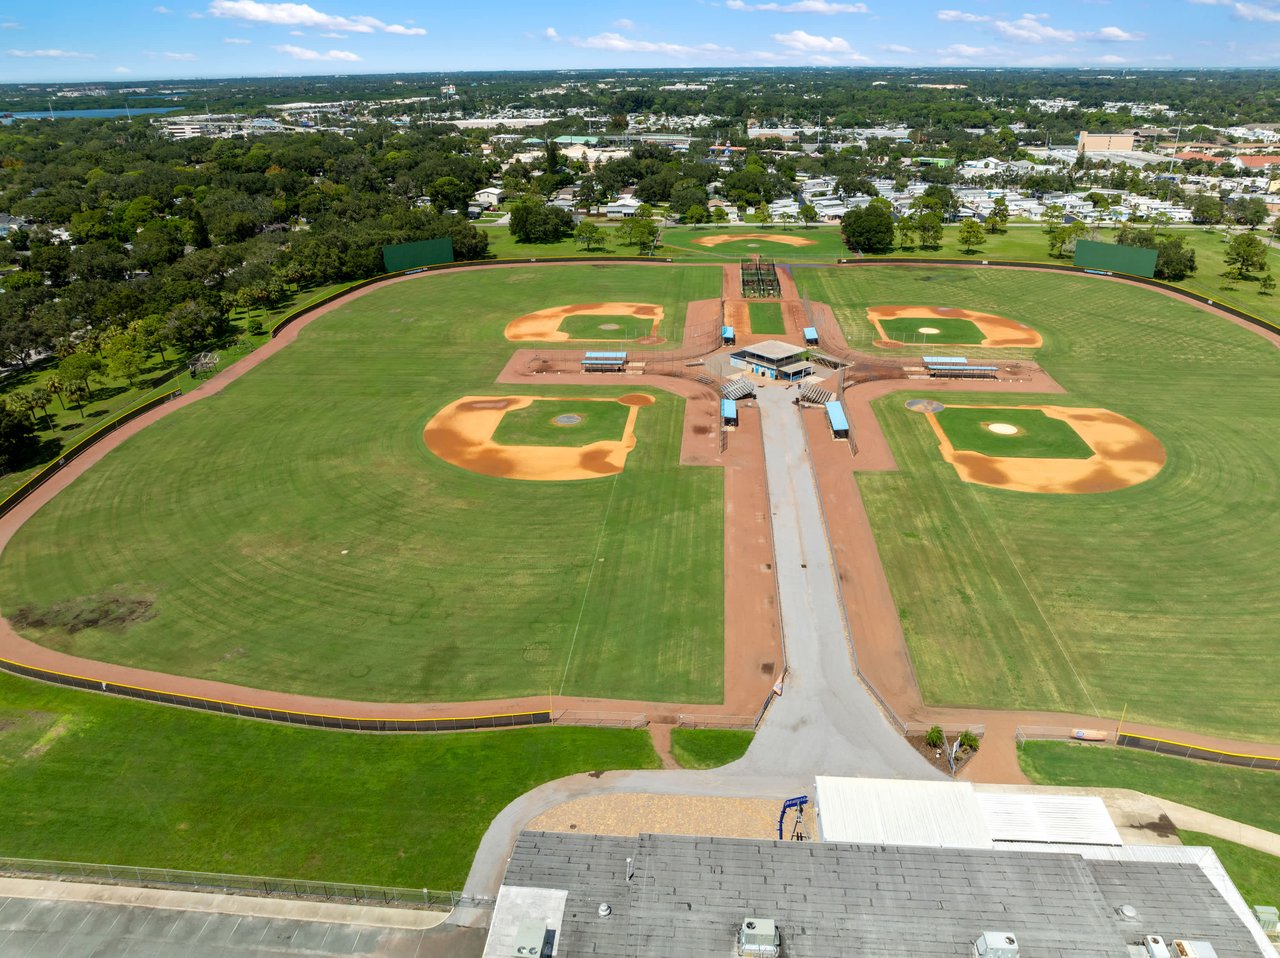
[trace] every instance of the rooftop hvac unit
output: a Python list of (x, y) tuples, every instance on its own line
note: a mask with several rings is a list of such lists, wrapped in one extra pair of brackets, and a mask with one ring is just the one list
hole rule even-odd
[(1158, 935), (1148, 935), (1143, 939), (1143, 944), (1147, 958), (1171, 958), (1171, 953), (1167, 945), (1162, 937)]
[(1216, 951), (1210, 942), (1195, 940), (1173, 940), (1172, 954), (1178, 958), (1218, 958)]
[(514, 958), (543, 958), (552, 954), (552, 949), (548, 944), (553, 935), (548, 928), (545, 921), (527, 920), (520, 923), (517, 929), (512, 954)]
[(1019, 958), (1019, 946), (1015, 935), (1009, 932), (999, 931), (986, 931), (974, 942), (974, 955), (978, 958)]
[(769, 919), (747, 918), (741, 925), (737, 934), (737, 955), (752, 958), (778, 958), (781, 954), (781, 940), (775, 922)]
[(1280, 930), (1280, 910), (1271, 906), (1254, 906), (1253, 910), (1255, 917), (1264, 931), (1270, 934)]

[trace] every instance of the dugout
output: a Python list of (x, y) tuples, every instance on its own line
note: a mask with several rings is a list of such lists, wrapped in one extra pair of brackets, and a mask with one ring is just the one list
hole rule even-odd
[(723, 425), (727, 427), (736, 427), (738, 424), (737, 404), (735, 400), (729, 399), (722, 399), (721, 404), (721, 415)]
[(1116, 272), (1153, 279), (1158, 251), (1151, 249), (1081, 240), (1077, 242), (1073, 261), (1074, 265), (1088, 270), (1102, 272)]
[(736, 345), (736, 336), (734, 327), (725, 325), (721, 328), (722, 345)]
[(824, 407), (829, 425), (832, 431), (833, 438), (848, 440), (850, 433), (850, 426), (845, 412), (840, 402), (833, 400), (825, 403)]
[(814, 366), (803, 359), (806, 348), (775, 340), (768, 340), (742, 349), (730, 355), (731, 365), (770, 379), (789, 381), (797, 381), (812, 373)]
[(384, 268), (387, 273), (396, 272), (455, 262), (452, 237), (442, 238), (382, 247)]
[(808, 326), (803, 329), (803, 334), (806, 344), (810, 346), (815, 346), (819, 344), (819, 336), (816, 327)]
[(627, 352), (586, 352), (581, 362), (583, 372), (618, 373), (624, 372), (628, 356)]

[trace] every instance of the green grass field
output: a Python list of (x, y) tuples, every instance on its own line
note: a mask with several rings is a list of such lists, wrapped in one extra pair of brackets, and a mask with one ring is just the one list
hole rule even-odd
[[(424, 447), (422, 429), (436, 411), (464, 394), (530, 393), (493, 382), (514, 348), (502, 335), (508, 320), (533, 310), (591, 297), (657, 303), (682, 318), (686, 301), (718, 296), (721, 271), (617, 265), (454, 272), (384, 287), (315, 322), (292, 345), (214, 398), (193, 405), (145, 430), (88, 472), (21, 529), (0, 560), (0, 607), (7, 613), (77, 599), (109, 605), (113, 597), (152, 603), (152, 617), (121, 629), (27, 630), (37, 641), (87, 657), (236, 683), (363, 700), (452, 701), (547, 692), (689, 702), (720, 702), (723, 670), (723, 485), (719, 470), (678, 466), (684, 402), (664, 392), (638, 419), (637, 446), (619, 477), (567, 483), (520, 482), (481, 476), (442, 462)], [(549, 395), (618, 396), (628, 390), (547, 384)]]
[(629, 316), (612, 316), (573, 314), (564, 317), (559, 326), (560, 330), (576, 340), (634, 340), (649, 336), (653, 328), (652, 320)]
[(1239, 844), (1202, 833), (1180, 829), (1179, 834), (1184, 846), (1207, 846), (1213, 849), (1247, 903), (1251, 905), (1269, 905), (1273, 907), (1280, 905), (1280, 858)]
[[(1269, 677), (1280, 620), (1280, 597), (1267, 572), (1280, 563), (1280, 437), (1271, 426), (1270, 405), (1280, 383), (1280, 356), (1270, 344), (1245, 329), (1148, 290), (1077, 277), (989, 270), (858, 267), (795, 270), (802, 292), (831, 305), (852, 339), (867, 329), (866, 306), (937, 302), (1000, 314), (1033, 325), (1045, 338), (1036, 357), (1068, 392), (1050, 398), (1055, 405), (1101, 406), (1130, 417), (1162, 439), (1169, 461), (1155, 479), (1121, 492), (1080, 496), (1031, 495), (963, 483), (938, 454), (936, 438), (925, 417), (904, 409), (904, 399), (929, 395), (926, 389), (884, 397), (875, 407), (900, 469), (858, 477), (926, 700), (931, 703), (1064, 710), (1119, 717), (1127, 704), (1130, 719), (1266, 741), (1280, 739), (1280, 705)], [(1046, 402), (1044, 395), (970, 393), (963, 402), (1006, 406)]]
[[(1086, 459), (1093, 455), (1093, 450), (1067, 422), (1049, 417), (1042, 410), (1007, 408), (959, 408), (948, 406), (935, 416), (955, 449), (978, 452), (988, 456), (1030, 458)], [(1000, 435), (987, 428), (988, 423), (1008, 424), (1020, 430), (1016, 435)]]
[(784, 335), (786, 331), (780, 304), (776, 303), (751, 302), (748, 306), (751, 334)]
[[(663, 229), (657, 255), (684, 260), (735, 262), (753, 255), (761, 255), (780, 263), (803, 262), (832, 262), (838, 258), (851, 255), (844, 245), (838, 227), (799, 228), (774, 225), (763, 227), (756, 223), (742, 226), (722, 227), (668, 227)], [(752, 234), (752, 238), (709, 247), (696, 244), (695, 240), (711, 236)], [(812, 245), (795, 246), (785, 242), (757, 238), (757, 234), (774, 234), (781, 238), (792, 238), (810, 241)]]
[(753, 740), (754, 732), (747, 730), (674, 728), (672, 732), (671, 744), (673, 756), (682, 767), (688, 769), (707, 769), (720, 767), (741, 758)]
[[(504, 415), (493, 437), (495, 441), (504, 445), (569, 446), (581, 446), (601, 440), (620, 440), (623, 435), (630, 408), (615, 402), (565, 401), (542, 400), (520, 409), (509, 411)], [(578, 421), (571, 423), (556, 423), (558, 417), (578, 416)]]
[[(981, 344), (986, 337), (980, 328), (970, 320), (961, 319), (928, 317), (924, 318), (899, 318), (880, 320), (880, 325), (888, 338), (900, 342), (926, 347), (936, 345), (970, 345)], [(922, 333), (922, 329), (938, 330), (936, 333)]]
[(289, 727), (60, 689), (0, 673), (0, 854), (13, 857), (78, 861), (460, 890), (482, 835), (497, 812), (530, 788), (568, 774), (605, 769), (658, 767), (658, 760), (645, 731), (550, 727), (511, 731), (408, 735), (356, 734)]

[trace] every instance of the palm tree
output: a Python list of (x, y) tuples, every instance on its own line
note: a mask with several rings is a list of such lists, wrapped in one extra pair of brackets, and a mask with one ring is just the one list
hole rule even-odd
[(58, 397), (61, 407), (65, 411), (67, 407), (63, 397), (66, 391), (66, 385), (62, 379), (56, 375), (52, 375), (44, 382), (44, 387), (50, 395)]
[(32, 389), (28, 395), (33, 406), (39, 408), (43, 411), (45, 422), (45, 428), (49, 430), (52, 426), (48, 411), (48, 406), (52, 398), (52, 394), (47, 385), (38, 385)]

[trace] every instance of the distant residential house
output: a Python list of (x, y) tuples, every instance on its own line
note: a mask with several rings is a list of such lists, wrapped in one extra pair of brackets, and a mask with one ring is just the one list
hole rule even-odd
[(1245, 155), (1231, 158), (1230, 162), (1232, 166), (1239, 170), (1264, 171), (1275, 169), (1280, 169), (1280, 155)]
[(636, 211), (642, 203), (633, 196), (622, 196), (604, 206), (605, 215), (610, 218), (628, 218), (634, 216)]
[(25, 229), (29, 223), (23, 219), (6, 214), (0, 214), (0, 237), (7, 237), (12, 231)]
[(507, 195), (501, 187), (497, 186), (489, 186), (481, 189), (476, 192), (473, 198), (475, 205), (485, 208), (492, 208), (500, 205)]

